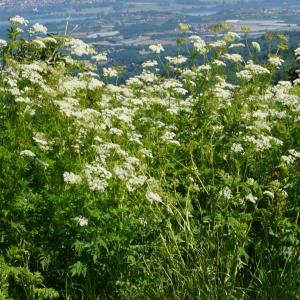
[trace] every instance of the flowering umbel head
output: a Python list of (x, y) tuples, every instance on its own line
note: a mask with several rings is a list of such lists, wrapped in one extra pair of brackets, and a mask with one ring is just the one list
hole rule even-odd
[(79, 216), (74, 218), (77, 222), (79, 226), (83, 227), (88, 225), (88, 219), (82, 216)]
[(44, 26), (44, 25), (37, 23), (36, 23), (27, 31), (31, 34), (41, 33), (46, 35), (48, 30), (47, 27)]
[(17, 16), (10, 18), (9, 21), (10, 22), (12, 26), (19, 27), (23, 25), (26, 26), (28, 26), (29, 21), (23, 17), (22, 17), (18, 15)]
[(7, 42), (5, 40), (1, 39), (0, 40), (0, 49), (7, 46)]
[(153, 53), (159, 54), (164, 51), (164, 49), (162, 45), (160, 44), (156, 44), (158, 45), (150, 45), (149, 48)]
[(260, 44), (259, 43), (254, 41), (253, 43), (252, 41), (252, 46), (253, 48), (256, 52), (260, 52), (261, 50)]

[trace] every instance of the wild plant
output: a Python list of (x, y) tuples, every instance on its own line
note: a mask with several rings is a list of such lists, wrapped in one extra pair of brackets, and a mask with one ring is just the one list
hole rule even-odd
[[(0, 222), (0, 299), (288, 299), (300, 299), (299, 229), (300, 93), (299, 80), (274, 83), (272, 77), (284, 62), (282, 53), (287, 47), (287, 38), (280, 34), (277, 52), (269, 54), (263, 66), (255, 58), (261, 48), (259, 42), (249, 42), (248, 30), (244, 30), (246, 36), (242, 37), (223, 25), (213, 29), (216, 33), (222, 30), (222, 39), (218, 34), (211, 43), (196, 35), (181, 40), (180, 45), (190, 50), (190, 58), (181, 54), (163, 57), (164, 45), (150, 45), (149, 50), (158, 57), (143, 63), (143, 72), (122, 83), (118, 82), (121, 68), (103, 67), (108, 58), (106, 53), (98, 53), (94, 47), (72, 37), (48, 34), (45, 26), (36, 23), (26, 31), (29, 22), (18, 16), (12, 18), (7, 40), (0, 40), (0, 127)], [(249, 58), (238, 53), (241, 47), (249, 49)], [(163, 65), (167, 78), (158, 70)], [(185, 36), (189, 28), (181, 24)], [(294, 54), (300, 59), (299, 47)], [(272, 43), (276, 36), (267, 38)]]

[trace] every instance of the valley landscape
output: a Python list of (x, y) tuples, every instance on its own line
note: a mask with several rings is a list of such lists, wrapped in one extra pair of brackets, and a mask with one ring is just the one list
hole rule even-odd
[(67, 20), (69, 19), (70, 31), (76, 37), (82, 38), (91, 43), (112, 47), (143, 46), (158, 42), (165, 44), (174, 44), (178, 35), (178, 23), (189, 23), (191, 32), (203, 36), (210, 36), (209, 27), (217, 23), (226, 22), (233, 25), (234, 31), (241, 32), (242, 26), (249, 26), (252, 35), (261, 35), (267, 31), (299, 31), (300, 27), (299, 19), (300, 11), (300, 3), (296, 1), (229, 1), (186, 1), (182, 0), (160, 1), (124, 1), (120, 0), (112, 1), (90, 1), (86, 3), (79, 1), (10, 1), (0, 1), (0, 14), (1, 20), (0, 25), (2, 36), (5, 32), (8, 17), (15, 14), (22, 14), (34, 23), (41, 21), (46, 24), (51, 32), (60, 34), (64, 33)]

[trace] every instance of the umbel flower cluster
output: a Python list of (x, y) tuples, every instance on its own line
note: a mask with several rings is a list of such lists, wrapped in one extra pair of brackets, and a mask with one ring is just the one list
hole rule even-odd
[[(280, 34), (278, 49), (269, 54), (263, 66), (257, 62), (256, 56), (261, 50), (260, 44), (228, 31), (210, 43), (195, 35), (185, 40), (191, 55), (163, 56), (165, 50), (162, 45), (150, 45), (152, 56), (143, 64), (141, 73), (119, 84), (120, 68), (102, 65), (110, 61), (106, 53), (98, 53), (93, 46), (68, 36), (51, 35), (45, 26), (36, 23), (30, 27), (27, 19), (17, 16), (10, 19), (9, 40), (0, 40), (0, 127), (1, 189), (3, 193), (1, 206), (2, 240), (0, 246), (0, 295), (9, 298), (57, 298), (66, 296), (76, 299), (83, 293), (86, 299), (106, 298), (108, 294), (126, 299), (169, 297), (193, 299), (225, 298), (224, 294), (240, 299), (244, 296), (263, 298), (277, 288), (268, 290), (269, 276), (284, 284), (295, 280), (294, 266), (299, 265), (299, 237), (300, 89), (300, 79), (272, 84), (272, 76), (285, 63), (280, 52), (288, 38)], [(292, 298), (296, 293), (297, 279), (287, 292)], [(300, 47), (294, 53), (300, 62)], [(162, 76), (161, 69), (169, 76)]]

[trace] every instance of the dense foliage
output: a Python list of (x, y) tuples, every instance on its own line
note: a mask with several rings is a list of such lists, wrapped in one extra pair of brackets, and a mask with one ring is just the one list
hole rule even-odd
[[(300, 101), (299, 78), (292, 83), (285, 81), (272, 86), (272, 76), (282, 63), (280, 52), (286, 48), (287, 38), (281, 35), (276, 54), (269, 53), (269, 58), (263, 67), (255, 62), (255, 54), (260, 51), (259, 43), (241, 44), (237, 34), (229, 32), (221, 39), (207, 45), (200, 37), (192, 36), (189, 40), (195, 47), (189, 58), (181, 56), (162, 58), (162, 45), (151, 45), (150, 49), (164, 65), (169, 78), (162, 78), (156, 70), (157, 61), (146, 61), (143, 73), (127, 80), (125, 85), (118, 85), (119, 69), (101, 67), (107, 55), (96, 53), (92, 46), (67, 36), (44, 36), (48, 29), (37, 23), (25, 34), (22, 29), (28, 22), (19, 16), (11, 19), (8, 41), (0, 40), (1, 71), (0, 78), (0, 299), (288, 299), (299, 299), (300, 292), (299, 225), (300, 203)], [(234, 85), (224, 74), (228, 67), (235, 71)], [(249, 51), (250, 60), (246, 61), (237, 53), (241, 47)], [(104, 68), (102, 81), (95, 71)], [(198, 66), (199, 56), (204, 63)], [(75, 55), (87, 60), (76, 60)], [(294, 52), (300, 56), (300, 48)]]

